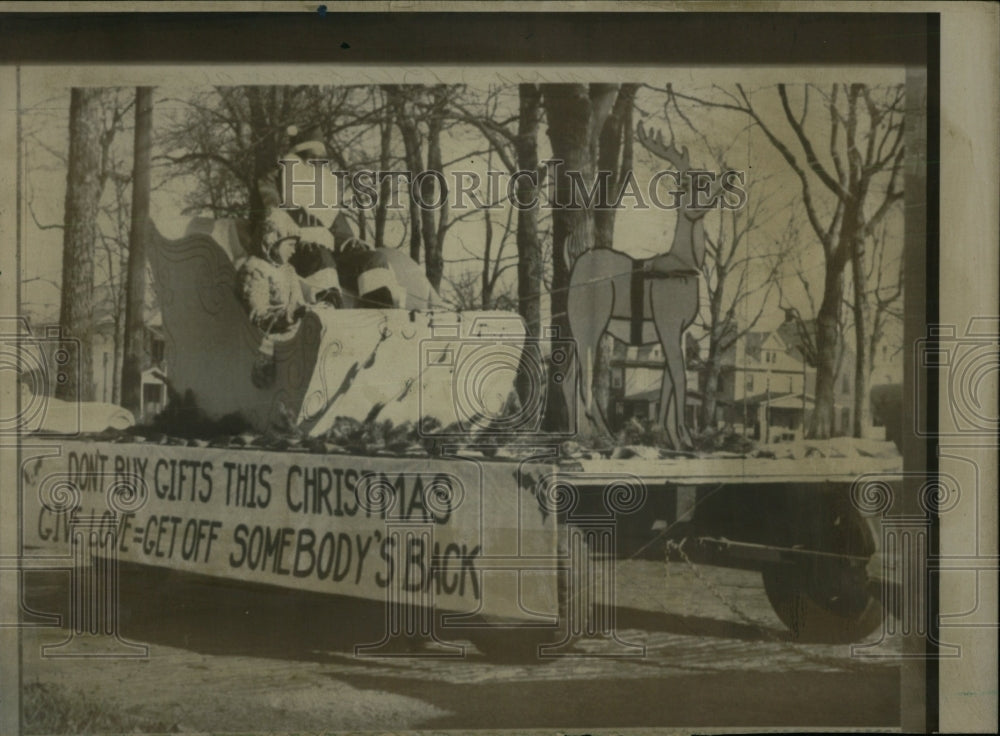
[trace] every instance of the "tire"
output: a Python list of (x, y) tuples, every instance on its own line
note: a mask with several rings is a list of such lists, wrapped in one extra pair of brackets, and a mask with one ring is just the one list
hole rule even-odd
[[(762, 570), (765, 592), (776, 615), (791, 632), (795, 642), (850, 643), (862, 640), (881, 626), (885, 613), (880, 596), (874, 592), (865, 566), (861, 561), (825, 556), (802, 555), (797, 562), (768, 566)], [(854, 512), (844, 512), (837, 518), (838, 524), (844, 531), (835, 537), (832, 552), (847, 555), (869, 554), (875, 548), (871, 533), (863, 519)]]

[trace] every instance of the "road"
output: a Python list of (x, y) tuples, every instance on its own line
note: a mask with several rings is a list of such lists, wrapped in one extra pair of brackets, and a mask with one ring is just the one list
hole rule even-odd
[[(171, 574), (168, 582), (132, 568), (122, 575), (120, 629), (123, 639), (148, 646), (148, 656), (136, 659), (68, 659), (39, 657), (40, 646), (65, 641), (69, 631), (58, 627), (24, 628), (22, 680), (136, 721), (178, 731), (298, 731), (375, 729), (549, 728), (567, 731), (604, 728), (697, 727), (891, 727), (899, 723), (899, 662), (852, 659), (849, 646), (794, 644), (768, 605), (758, 573), (631, 558), (616, 562), (618, 638), (645, 648), (640, 656), (625, 658), (566, 657), (548, 661), (496, 662), (469, 645), (462, 659), (355, 657), (354, 645), (380, 639), (382, 612), (369, 604), (263, 587), (221, 587), (207, 579)], [(67, 573), (28, 574), (26, 602), (35, 611), (67, 612)], [(888, 639), (882, 651), (898, 650), (898, 642)]]

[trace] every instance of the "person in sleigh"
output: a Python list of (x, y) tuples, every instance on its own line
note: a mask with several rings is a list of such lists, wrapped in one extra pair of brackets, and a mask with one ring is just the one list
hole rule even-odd
[[(311, 302), (326, 301), (338, 307), (345, 306), (359, 308), (407, 308), (407, 290), (400, 282), (393, 263), (399, 259), (385, 249), (377, 249), (358, 238), (350, 218), (344, 211), (293, 200), (290, 207), (281, 201), (282, 173), (280, 168), (260, 183), (261, 199), (269, 211), (269, 220), (287, 218), (293, 225), (299, 238), (289, 261), (302, 280), (305, 296)], [(301, 130), (294, 125), (287, 130), (290, 140), (290, 150), (283, 159), (295, 159), (300, 166), (322, 166), (311, 161), (325, 161), (327, 153), (318, 128), (314, 126)]]

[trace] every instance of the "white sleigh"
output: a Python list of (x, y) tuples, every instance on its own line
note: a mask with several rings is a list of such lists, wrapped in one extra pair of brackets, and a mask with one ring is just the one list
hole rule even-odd
[(327, 305), (310, 306), (292, 334), (274, 342), (274, 377), (266, 382), (254, 382), (254, 366), (260, 362), (265, 334), (250, 322), (236, 294), (234, 262), (245, 255), (245, 229), (238, 221), (197, 218), (191, 221), (183, 238), (168, 240), (150, 224), (149, 257), (165, 333), (168, 380), (180, 395), (191, 393), (198, 407), (210, 420), (237, 414), (260, 431), (288, 418), (314, 436), (327, 431), (337, 417), (415, 422), (430, 416), (445, 426), (469, 427), (498, 412), (514, 388), (514, 379), (526, 332), (518, 315), (507, 312), (426, 313), (403, 309), (336, 309)]

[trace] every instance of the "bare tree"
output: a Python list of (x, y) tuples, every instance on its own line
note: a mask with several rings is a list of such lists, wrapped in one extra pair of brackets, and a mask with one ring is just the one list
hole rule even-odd
[(634, 134), (633, 115), (636, 94), (640, 85), (633, 83), (621, 84), (615, 97), (613, 106), (604, 123), (599, 138), (597, 171), (609, 173), (598, 180), (599, 207), (594, 211), (594, 225), (595, 233), (594, 248), (612, 248), (614, 241), (614, 226), (617, 209), (610, 204), (617, 200), (617, 196), (633, 167)]
[[(507, 90), (502, 86), (491, 88), (480, 98), (452, 99), (449, 112), (454, 119), (475, 129), (487, 142), (491, 156), (495, 154), (511, 176), (517, 172), (534, 172), (539, 175), (538, 130), (542, 114), (541, 91), (537, 84), (523, 82), (517, 86), (517, 113), (500, 110), (497, 98)], [(539, 176), (519, 175), (514, 194), (517, 201), (517, 265), (518, 311), (524, 320), (529, 335), (538, 338), (541, 333), (541, 297), (545, 286), (544, 282), (543, 249), (539, 231)]]
[(158, 146), (163, 152), (153, 160), (166, 163), (168, 176), (196, 181), (187, 198), (186, 214), (207, 213), (216, 218), (239, 218), (249, 220), (254, 237), (258, 237), (266, 210), (261, 194), (260, 182), (273, 176), (278, 158), (286, 151), (289, 126), (319, 126), (330, 158), (341, 170), (352, 172), (379, 159), (366, 151), (374, 125), (384, 112), (371, 87), (220, 86), (179, 100), (167, 99), (168, 108), (176, 108), (172, 121), (158, 132)]
[[(598, 205), (594, 212), (594, 248), (614, 248), (614, 228), (617, 210), (613, 205), (633, 168), (633, 113), (638, 84), (625, 82), (618, 90), (610, 113), (603, 124), (598, 143), (597, 187)], [(616, 338), (606, 333), (599, 343), (595, 358), (593, 391), (595, 400), (608, 416), (611, 400), (611, 363)]]
[[(382, 107), (382, 113), (379, 117), (378, 123), (379, 131), (379, 171), (389, 171), (392, 166), (392, 133), (394, 125), (394, 111), (387, 103), (384, 90), (380, 90)], [(374, 245), (380, 248), (386, 246), (385, 235), (388, 214), (388, 204), (393, 193), (392, 188), (394, 184), (392, 177), (385, 177), (379, 185), (379, 197), (375, 207), (374, 216)]]
[[(402, 87), (395, 85), (383, 85), (383, 89), (391, 106), (395, 122), (399, 129), (404, 147), (404, 163), (411, 174), (423, 170), (423, 158), (421, 137), (417, 125), (412, 107), (407, 104), (407, 99)], [(420, 210), (419, 203), (410, 190), (408, 194), (409, 208), (409, 247), (410, 257), (417, 263), (421, 263), (422, 235), (420, 225)]]
[[(458, 121), (475, 129), (486, 141), (491, 159), (495, 155), (510, 175), (518, 174), (513, 197), (517, 204), (516, 242), (517, 292), (516, 308), (524, 321), (528, 336), (538, 339), (541, 335), (541, 296), (547, 289), (545, 278), (545, 240), (540, 232), (539, 196), (542, 172), (539, 167), (538, 130), (542, 114), (541, 91), (537, 84), (522, 83), (517, 86), (517, 111), (503, 109), (497, 100), (508, 90), (502, 85), (489, 88), (484, 95), (471, 94), (451, 101), (450, 114)], [(529, 342), (518, 379), (518, 393), (524, 401), (538, 388), (530, 384), (535, 371), (529, 369), (528, 363), (535, 364), (541, 359), (537, 342)], [(494, 304), (498, 307), (508, 298), (505, 292)], [(534, 172), (535, 177), (517, 172)]]
[[(578, 175), (583, 182), (594, 182), (598, 166), (599, 139), (618, 94), (618, 84), (541, 84), (542, 95), (553, 159), (562, 163), (555, 169), (554, 181), (550, 182), (554, 199), (553, 222), (553, 272), (551, 294), (552, 321), (562, 335), (569, 335), (567, 311), (567, 294), (571, 262), (594, 245), (594, 202), (584, 202), (581, 188), (572, 183)], [(553, 428), (567, 427), (569, 416), (559, 386), (550, 386), (547, 394), (546, 423)]]
[(516, 229), (513, 224), (514, 208), (506, 208), (503, 220), (498, 223), (493, 222), (493, 208), (484, 207), (479, 210), (483, 214), (484, 234), (482, 254), (474, 253), (459, 237), (458, 244), (466, 253), (466, 257), (449, 259), (449, 264), (454, 268), (465, 262), (478, 264), (478, 269), (462, 269), (456, 275), (444, 276), (449, 288), (445, 299), (455, 310), (462, 311), (478, 309), (489, 310), (515, 310), (517, 303), (517, 298), (510, 284), (503, 281), (504, 275), (519, 266), (517, 254), (507, 249), (510, 242), (516, 238)]
[(449, 218), (449, 194), (443, 174), (444, 164), (442, 157), (441, 138), (449, 122), (448, 109), (457, 90), (455, 86), (440, 84), (429, 87), (415, 86), (382, 85), (393, 109), (395, 123), (399, 129), (404, 146), (404, 159), (411, 176), (420, 177), (419, 187), (410, 187), (410, 256), (417, 262), (423, 261), (426, 275), (435, 289), (439, 289), (444, 273), (443, 243), (446, 233), (453, 222)]
[[(518, 279), (518, 312), (524, 320), (529, 334), (537, 339), (541, 333), (542, 257), (538, 228), (538, 187), (529, 177), (523, 176), (518, 179), (517, 196), (519, 203), (517, 225)], [(523, 83), (518, 85), (519, 109), (517, 133), (515, 144), (517, 169), (523, 171), (538, 171), (538, 157), (537, 138), (541, 107), (541, 94), (537, 84)], [(532, 206), (524, 205), (533, 202)]]
[(132, 187), (131, 223), (129, 239), (125, 316), (125, 340), (122, 367), (122, 405), (138, 417), (142, 406), (142, 365), (144, 353), (145, 317), (146, 237), (150, 211), (153, 87), (137, 87), (136, 92)]
[(720, 213), (714, 234), (705, 229), (705, 258), (701, 266), (707, 301), (699, 315), (699, 326), (703, 329), (707, 345), (705, 358), (701, 361), (699, 379), (702, 396), (701, 418), (703, 427), (715, 426), (716, 409), (724, 354), (754, 329), (765, 313), (770, 295), (777, 289), (778, 275), (784, 255), (784, 246), (780, 241), (767, 250), (755, 243), (751, 248), (751, 238), (761, 221), (768, 216), (764, 198), (754, 198), (754, 204), (747, 210), (728, 210)]
[(116, 107), (107, 120), (105, 104), (107, 93), (103, 88), (73, 88), (70, 95), (69, 148), (67, 163), (67, 181), (64, 212), (62, 278), (60, 310), (60, 325), (65, 335), (79, 340), (79, 385), (76, 372), (68, 371), (69, 380), (56, 385), (56, 397), (86, 401), (94, 400), (93, 367), (93, 342), (95, 326), (94, 276), (96, 244), (98, 233), (97, 221), (101, 198), (109, 168), (110, 149), (115, 135), (120, 129), (125, 110)]
[[(837, 375), (837, 351), (842, 338), (840, 313), (844, 297), (845, 270), (857, 253), (863, 253), (865, 240), (903, 193), (898, 186), (904, 157), (903, 132), (903, 85), (880, 89), (855, 83), (832, 85), (828, 93), (812, 85), (804, 85), (798, 105), (790, 99), (788, 85), (777, 84), (777, 96), (791, 137), (766, 120), (751, 95), (741, 84), (732, 91), (717, 89), (723, 97), (711, 100), (667, 90), (670, 95), (705, 106), (747, 114), (798, 178), (805, 215), (823, 251), (824, 266), (822, 299), (816, 315), (816, 401), (809, 435), (818, 438), (830, 437), (834, 430), (835, 383)], [(864, 349), (856, 351), (855, 432), (859, 432), (858, 409), (863, 387), (856, 384), (867, 363)], [(818, 123), (809, 119), (810, 93), (820, 98), (825, 115), (825, 137), (820, 138)], [(860, 334), (866, 332), (864, 313), (867, 307), (864, 299), (858, 299), (853, 314)], [(832, 201), (824, 207), (818, 200), (817, 186)], [(862, 347), (868, 340), (859, 334), (855, 343)], [(819, 150), (826, 150), (825, 160), (820, 157)]]
[(851, 257), (852, 298), (850, 305), (853, 321), (855, 342), (853, 434), (860, 437), (869, 422), (871, 377), (880, 344), (885, 336), (887, 322), (898, 315), (897, 309), (902, 296), (902, 258), (893, 263), (887, 252), (889, 239), (884, 218), (877, 228), (869, 230)]
[[(866, 358), (863, 397), (869, 397), (873, 372), (880, 352), (893, 332), (892, 326), (900, 327), (902, 319), (903, 271), (903, 260), (898, 238), (894, 238), (888, 220), (884, 220), (871, 234), (866, 244), (864, 264), (857, 264), (864, 270), (863, 279), (856, 281), (852, 278), (852, 295), (856, 294), (859, 283), (868, 286), (863, 296), (867, 306), (865, 310), (866, 329), (860, 333), (868, 339), (863, 351)], [(855, 295), (851, 300), (845, 299), (845, 307), (855, 315)], [(894, 353), (901, 347), (894, 345)], [(855, 333), (855, 345), (859, 334)], [(866, 400), (865, 409), (869, 408)]]
[(117, 166), (109, 175), (111, 194), (110, 200), (101, 208), (106, 223), (100, 226), (98, 240), (99, 248), (94, 279), (105, 288), (95, 287), (95, 296), (105, 302), (96, 306), (104, 306), (111, 320), (112, 333), (111, 380), (111, 401), (118, 404), (121, 400), (121, 372), (125, 335), (126, 287), (128, 264), (128, 244), (131, 206), (129, 200), (131, 185), (131, 175), (124, 173)]
[[(794, 217), (790, 219), (782, 237), (764, 247), (758, 242), (750, 243), (760, 224), (773, 216), (769, 202), (774, 193), (764, 191), (768, 175), (755, 177), (745, 185), (747, 206), (724, 210), (707, 218), (705, 229), (705, 255), (700, 267), (705, 287), (705, 295), (696, 324), (701, 328), (706, 349), (704, 359), (700, 355), (693, 361), (699, 366), (699, 387), (702, 394), (701, 425), (714, 428), (724, 355), (751, 332), (765, 313), (771, 294), (780, 288), (780, 271), (786, 256), (797, 240)], [(666, 121), (673, 135), (672, 115), (676, 114), (690, 131), (696, 135), (719, 171), (731, 170), (725, 159), (736, 142), (723, 145), (713, 142), (680, 108), (675, 97), (669, 96), (664, 109)], [(713, 218), (715, 222), (714, 232), (709, 223)]]

